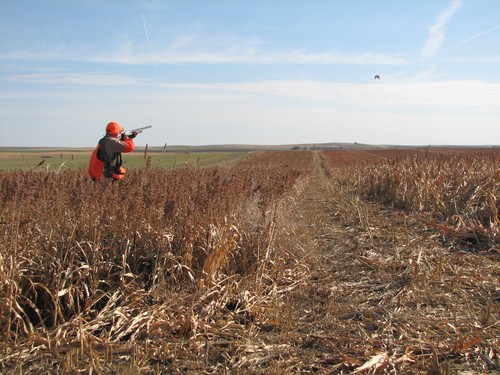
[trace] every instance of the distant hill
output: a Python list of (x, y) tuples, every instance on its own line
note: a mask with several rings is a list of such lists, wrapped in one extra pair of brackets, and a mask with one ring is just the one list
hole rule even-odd
[(305, 144), (266, 145), (252, 145), (238, 144), (216, 145), (203, 145), (199, 146), (177, 145), (162, 147), (149, 147), (147, 151), (154, 152), (185, 152), (188, 150), (192, 152), (243, 152), (262, 151), (285, 150), (328, 150), (341, 149), (364, 150), (398, 148), (406, 148), (409, 146), (373, 145), (354, 143), (323, 143)]
[(500, 147), (488, 145), (480, 146), (462, 146), (440, 145), (435, 145), (431, 146), (425, 145), (418, 146), (418, 145), (409, 146), (405, 145), (377, 145), (358, 143), (305, 143), (301, 144), (267, 145), (224, 144), (218, 145), (202, 145), (198, 146), (180, 145), (175, 145), (163, 147), (148, 147), (148, 152), (234, 152), (272, 151), (275, 150), (360, 150), (395, 149), (412, 149), (429, 147), (434, 148), (489, 148)]

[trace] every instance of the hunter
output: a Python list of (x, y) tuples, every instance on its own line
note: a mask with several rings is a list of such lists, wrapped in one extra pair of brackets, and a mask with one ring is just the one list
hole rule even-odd
[(124, 129), (116, 122), (109, 122), (106, 127), (106, 135), (101, 139), (91, 155), (88, 172), (92, 181), (100, 180), (102, 176), (115, 180), (119, 180), (125, 178), (126, 169), (124, 168), (121, 153), (126, 153), (134, 151), (135, 147), (133, 140), (136, 136), (138, 132), (123, 133)]

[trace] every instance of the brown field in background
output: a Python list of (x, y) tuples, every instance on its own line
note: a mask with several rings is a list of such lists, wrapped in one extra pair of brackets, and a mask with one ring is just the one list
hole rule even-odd
[(499, 258), (500, 248), (500, 149), (423, 148), (419, 149), (315, 150), (254, 152), (231, 162), (202, 167), (192, 163), (180, 168), (154, 168), (145, 154), (142, 167), (132, 168), (126, 180), (115, 183), (89, 181), (83, 169), (0, 171), (0, 335), (0, 372), (8, 374), (31, 373), (270, 373), (372, 374), (393, 373), (495, 373), (499, 372), (500, 318)]

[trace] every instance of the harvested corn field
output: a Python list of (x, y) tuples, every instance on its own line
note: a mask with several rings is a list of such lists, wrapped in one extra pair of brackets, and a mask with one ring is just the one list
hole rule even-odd
[(0, 372), (10, 374), (69, 373), (166, 373), (263, 374), (313, 373), (324, 374), (468, 373), (473, 374), (496, 373), (500, 370), (499, 208), (500, 152), (493, 150), (423, 150), (325, 151), (282, 151), (258, 153), (244, 160), (207, 168), (159, 169), (149, 167), (131, 171), (127, 181), (92, 183), (82, 171), (32, 171), (0, 172), (1, 215), (0, 274)]

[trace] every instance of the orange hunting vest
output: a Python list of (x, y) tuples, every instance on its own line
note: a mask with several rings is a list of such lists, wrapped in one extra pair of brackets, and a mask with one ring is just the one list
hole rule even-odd
[[(102, 176), (116, 180), (123, 179), (127, 170), (123, 167), (123, 163), (121, 153), (116, 153), (110, 158), (104, 150), (106, 138), (102, 138), (92, 154), (90, 160), (88, 172), (92, 180), (100, 180)], [(132, 141), (127, 139), (126, 146), (124, 153), (135, 148)]]

